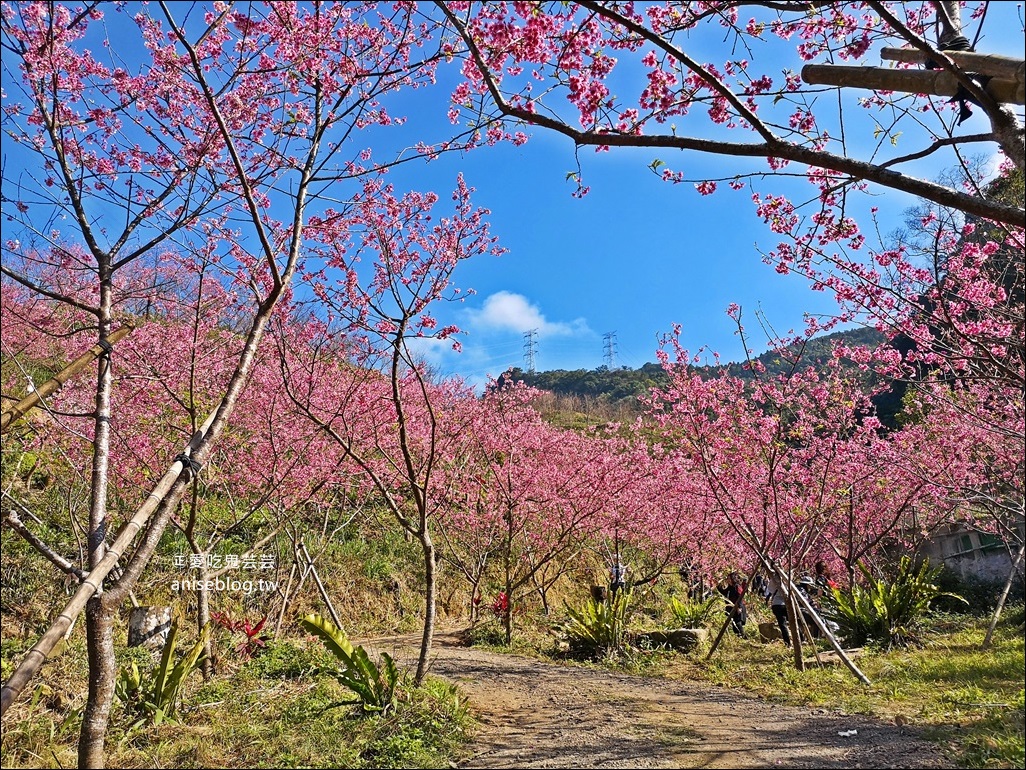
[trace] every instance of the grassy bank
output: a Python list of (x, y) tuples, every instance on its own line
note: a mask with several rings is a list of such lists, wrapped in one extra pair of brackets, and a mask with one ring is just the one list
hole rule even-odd
[[(261, 654), (205, 681), (197, 673), (187, 682), (179, 721), (134, 728), (127, 713), (117, 705), (108, 739), (108, 766), (134, 768), (273, 767), (392, 767), (425, 768), (447, 767), (451, 758), (458, 755), (472, 723), (464, 702), (449, 683), (430, 678), (422, 689), (401, 686), (395, 708), (385, 715), (366, 714), (345, 702), (353, 695), (319, 669), (333, 664), (317, 642), (275, 642)], [(49, 684), (38, 684), (32, 695), (13, 707), (3, 734), (3, 767), (74, 767), (81, 716), (81, 699)], [(47, 665), (63, 668), (57, 680), (70, 683), (83, 675), (76, 650)]]

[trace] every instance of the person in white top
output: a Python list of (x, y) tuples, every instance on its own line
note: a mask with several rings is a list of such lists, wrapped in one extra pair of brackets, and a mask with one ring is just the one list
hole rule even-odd
[(766, 591), (766, 599), (775, 617), (784, 644), (790, 647), (790, 637), (787, 616), (786, 603), (786, 595), (778, 575), (773, 572), (768, 581)]

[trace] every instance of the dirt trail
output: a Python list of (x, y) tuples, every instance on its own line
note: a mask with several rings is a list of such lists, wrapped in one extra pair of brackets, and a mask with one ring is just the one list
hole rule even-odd
[[(522, 657), (462, 647), (454, 633), (444, 632), (436, 636), (431, 672), (459, 684), (482, 724), (467, 758), (458, 768), (744, 768), (769, 767), (808, 768), (953, 768), (935, 746), (917, 737), (914, 730), (864, 718), (771, 704), (709, 685), (565, 666)], [(415, 661), (415, 639), (374, 640), (368, 645), (390, 652), (403, 662)], [(839, 735), (855, 729), (857, 735)]]

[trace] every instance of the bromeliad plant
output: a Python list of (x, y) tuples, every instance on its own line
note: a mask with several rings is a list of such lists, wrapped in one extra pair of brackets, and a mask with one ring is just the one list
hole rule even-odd
[(900, 560), (895, 578), (891, 581), (876, 579), (863, 567), (862, 571), (867, 579), (865, 586), (853, 585), (850, 594), (834, 589), (824, 608), (824, 616), (840, 625), (840, 634), (847, 644), (858, 645), (869, 643), (878, 644), (886, 647), (907, 646), (917, 641), (916, 632), (919, 623), (935, 599), (945, 596), (964, 602), (963, 597), (941, 591), (936, 582), (942, 567), (932, 567), (925, 559), (918, 565), (907, 555)]
[(363, 646), (353, 646), (344, 632), (328, 619), (316, 614), (309, 614), (300, 619), (301, 625), (309, 632), (319, 637), (327, 649), (341, 663), (341, 667), (331, 672), (339, 682), (358, 697), (354, 700), (346, 701), (341, 705), (361, 705), (364, 712), (384, 713), (393, 707), (399, 680), (399, 672), (391, 656), (382, 651), (380, 666), (371, 661)]
[(625, 652), (627, 644), (627, 626), (631, 605), (631, 593), (629, 589), (621, 589), (608, 595), (604, 601), (598, 601), (591, 597), (587, 604), (575, 609), (564, 603), (569, 614), (569, 619), (563, 624), (562, 629), (572, 654), (582, 654), (592, 657), (615, 656)]
[(686, 598), (682, 600), (671, 596), (669, 603), (669, 609), (678, 628), (702, 628), (716, 613), (721, 605), (720, 597), (713, 596), (703, 601)]
[(166, 720), (176, 720), (181, 687), (186, 678), (202, 664), (204, 650), (209, 634), (210, 624), (204, 626), (197, 643), (172, 665), (172, 660), (175, 650), (178, 629), (177, 620), (170, 629), (162, 651), (160, 662), (151, 674), (152, 678), (146, 682), (135, 661), (121, 671), (115, 684), (115, 694), (127, 711), (135, 717), (131, 727), (136, 728), (147, 724), (158, 726)]

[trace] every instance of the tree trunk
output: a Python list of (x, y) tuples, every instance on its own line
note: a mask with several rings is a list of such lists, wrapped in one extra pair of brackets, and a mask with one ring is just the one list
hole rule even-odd
[[(116, 669), (113, 642), (113, 609), (107, 608), (102, 599), (103, 582), (87, 605), (86, 622), (89, 674), (88, 694), (79, 740), (79, 767), (84, 768), (101, 768), (105, 766), (104, 746), (113, 698)], [(105, 350), (98, 360), (94, 423), (94, 432), (88, 541), (89, 570), (96, 568), (105, 554), (106, 545), (107, 513), (106, 503), (109, 480), (110, 428), (112, 379), (110, 352)], [(106, 345), (111, 326), (112, 288), (106, 266), (101, 262), (99, 339), (101, 345)]]
[(472, 626), (480, 621), (480, 600), (481, 602), (480, 586), (483, 574), (478, 574), (472, 583), (471, 587), (470, 610), (470, 620)]
[(427, 673), (436, 621), (436, 605), (437, 583), (435, 549), (429, 534), (423, 529), (420, 539), (423, 552), (425, 567), (425, 607), (424, 624), (421, 648), (414, 683), (417, 687), (421, 685)]
[(792, 639), (794, 663), (795, 667), (798, 671), (805, 671), (801, 634), (797, 618), (798, 609), (795, 605), (794, 597), (792, 591), (788, 591), (786, 598), (786, 605), (789, 630)]
[(105, 739), (113, 701), (116, 672), (113, 637), (113, 615), (103, 605), (101, 598), (94, 596), (88, 603), (86, 609), (87, 641), (89, 672), (88, 696), (78, 748), (78, 762), (80, 768), (103, 768), (105, 764)]
[[(202, 634), (203, 629), (210, 621), (210, 599), (209, 592), (206, 587), (206, 583), (208, 572), (205, 562), (199, 570), (200, 583), (196, 591), (197, 605), (197, 622), (198, 632)], [(211, 635), (207, 634), (204, 640), (204, 655), (201, 665), (201, 669), (204, 680), (209, 680), (214, 672)]]

